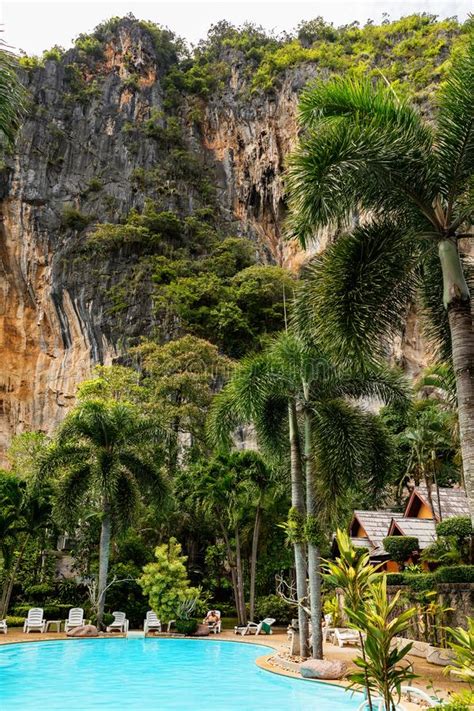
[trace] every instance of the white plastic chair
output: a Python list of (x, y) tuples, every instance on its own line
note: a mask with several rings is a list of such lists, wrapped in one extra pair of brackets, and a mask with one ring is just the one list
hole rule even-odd
[(7, 624), (6, 619), (2, 619), (4, 620), (0, 620), (0, 632), (2, 632), (5, 634), (7, 634)]
[[(241, 633), (243, 636), (247, 634), (253, 633), (258, 636), (261, 632), (264, 624), (270, 627), (277, 621), (273, 618), (266, 618), (258, 623), (252, 622), (248, 623)], [(271, 628), (269, 634), (272, 634)]]
[(84, 610), (81, 608), (73, 608), (69, 610), (68, 618), (65, 622), (65, 631), (66, 633), (70, 630), (84, 625)]
[(31, 608), (28, 612), (28, 616), (24, 623), (23, 630), (24, 633), (28, 633), (32, 630), (38, 630), (42, 633), (44, 633), (46, 628), (46, 621), (44, 620), (43, 609), (41, 608)]
[(360, 644), (360, 638), (359, 633), (355, 630), (347, 628), (333, 628), (333, 635), (335, 640), (340, 647), (342, 647), (346, 644), (353, 644), (357, 645)]
[(151, 610), (146, 613), (146, 618), (144, 621), (144, 630), (145, 636), (150, 630), (155, 630), (161, 633), (161, 622), (154, 611)]
[(114, 611), (112, 614), (114, 618), (113, 622), (106, 628), (107, 632), (117, 631), (126, 634), (128, 633), (129, 626), (129, 622), (124, 612)]
[(209, 632), (212, 633), (216, 634), (221, 632), (221, 627), (222, 623), (221, 618), (221, 611), (219, 610), (213, 609), (215, 610), (209, 610), (206, 615), (206, 619), (208, 615), (212, 612), (214, 612), (218, 618), (218, 621), (214, 623), (207, 623), (209, 627)]

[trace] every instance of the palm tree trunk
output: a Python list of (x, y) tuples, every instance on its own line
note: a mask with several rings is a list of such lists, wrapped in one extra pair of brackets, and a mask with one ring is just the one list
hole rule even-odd
[(250, 611), (250, 620), (254, 621), (255, 617), (255, 603), (256, 581), (256, 574), (259, 536), (261, 517), (261, 510), (259, 502), (256, 508), (252, 541), (252, 544), (250, 570), (250, 605), (249, 603)]
[(30, 538), (30, 534), (26, 534), (25, 538), (21, 546), (12, 569), (6, 579), (2, 595), (2, 602), (0, 614), (0, 620), (6, 617), (10, 603), (11, 596), (17, 573), (25, 552), (28, 542)]
[(470, 293), (466, 282), (455, 239), (441, 240), (439, 247), (439, 253), (443, 275), (443, 300), (448, 312), (452, 349), (452, 360), (456, 383), (460, 439), (465, 487), (468, 498), (471, 517), (474, 526), (474, 334)]
[[(292, 507), (303, 517), (305, 512), (303, 489), (303, 484), (296, 407), (294, 402), (289, 402), (289, 433), (290, 443)], [(297, 541), (294, 545), (297, 599), (300, 603), (308, 598), (306, 554), (304, 543)], [(304, 658), (308, 656), (308, 639), (309, 633), (308, 616), (306, 610), (298, 603), (298, 618), (300, 649), (300, 655)]]
[(111, 529), (111, 518), (110, 503), (106, 500), (103, 501), (103, 516), (101, 528), (99, 558), (99, 573), (98, 588), (97, 611), (97, 624), (101, 628), (104, 612), (108, 572), (110, 551)]
[(310, 534), (308, 541), (308, 569), (312, 635), (312, 658), (323, 659), (323, 653), (321, 619), (322, 615), (320, 560), (320, 551), (315, 541), (311, 540), (312, 526), (316, 519), (315, 482), (314, 468), (312, 458), (312, 447), (311, 443), (312, 429), (312, 416), (308, 406), (309, 389), (305, 383), (304, 390), (306, 404), (304, 411), (304, 452), (306, 487), (306, 512), (310, 524), (309, 528)]
[(220, 525), (226, 548), (228, 561), (231, 571), (231, 576), (234, 598), (239, 626), (240, 625), (244, 625), (243, 618), (239, 585), (237, 571), (237, 567), (234, 554), (231, 547), (228, 534), (222, 522), (220, 522)]
[(237, 525), (235, 529), (236, 557), (236, 564), (237, 584), (240, 609), (240, 618), (241, 616), (240, 624), (245, 625), (247, 622), (247, 614), (245, 604), (244, 586), (242, 562), (239, 531)]

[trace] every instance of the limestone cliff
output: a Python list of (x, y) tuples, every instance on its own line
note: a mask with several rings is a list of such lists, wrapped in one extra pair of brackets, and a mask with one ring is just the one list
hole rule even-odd
[[(130, 341), (156, 328), (149, 278), (133, 245), (90, 255), (86, 249), (87, 237), (96, 223), (122, 221), (133, 207), (140, 211), (148, 197), (162, 208), (187, 216), (209, 203), (209, 185), (213, 188), (214, 219), (229, 232), (252, 237), (260, 258), (294, 269), (305, 256), (282, 238), (282, 219), (285, 213), (283, 177), (285, 159), (296, 137), (296, 110), (299, 91), (316, 72), (312, 63), (284, 71), (277, 91), (249, 93), (243, 57), (236, 49), (223, 50), (222, 60), (231, 70), (223, 86), (206, 98), (187, 97), (182, 91), (178, 101), (170, 102), (169, 76), (174, 60), (172, 53), (165, 58), (151, 35), (132, 19), (123, 19), (95, 57), (76, 48), (23, 74), (32, 101), (18, 141), (17, 153), (2, 173), (0, 253), (1, 257), (0, 348), (0, 451), (4, 451), (13, 433), (35, 428), (50, 431), (74, 400), (76, 385), (89, 374), (94, 363), (110, 363), (122, 354)], [(415, 370), (425, 358), (415, 319), (409, 319), (406, 338), (397, 347), (397, 353)], [(123, 311), (115, 309), (112, 295), (121, 289), (134, 294)]]

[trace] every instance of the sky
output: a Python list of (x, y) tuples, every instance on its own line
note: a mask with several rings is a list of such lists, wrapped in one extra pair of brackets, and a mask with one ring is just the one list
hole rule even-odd
[(254, 2), (247, 0), (216, 0), (210, 3), (199, 0), (148, 1), (92, 0), (58, 0), (47, 2), (43, 0), (0, 0), (0, 20), (5, 41), (16, 51), (23, 50), (28, 54), (40, 54), (46, 49), (56, 44), (68, 48), (79, 33), (92, 31), (96, 25), (112, 16), (123, 15), (132, 12), (138, 19), (148, 19), (168, 27), (179, 36), (194, 44), (206, 35), (208, 28), (217, 21), (225, 19), (239, 25), (248, 20), (275, 32), (290, 31), (296, 27), (301, 20), (311, 19), (319, 15), (339, 26), (356, 20), (363, 24), (369, 19), (380, 23), (385, 12), (393, 20), (414, 12), (428, 12), (444, 18), (455, 15), (464, 20), (473, 7), (472, 0), (354, 0), (332, 0), (275, 2), (271, 0), (259, 0)]

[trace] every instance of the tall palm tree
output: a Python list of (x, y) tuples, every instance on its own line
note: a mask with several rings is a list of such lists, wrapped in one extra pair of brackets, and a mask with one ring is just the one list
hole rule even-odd
[(304, 246), (323, 228), (335, 228), (343, 234), (308, 268), (302, 315), (306, 325), (340, 362), (372, 360), (386, 356), (386, 338), (403, 324), (407, 306), (419, 286), (423, 306), (430, 316), (432, 334), (450, 351), (455, 372), (465, 484), (474, 521), (474, 334), (467, 268), (461, 253), (461, 238), (469, 233), (473, 209), (472, 178), (474, 163), (474, 37), (471, 31), (465, 49), (454, 55), (449, 76), (437, 93), (436, 123), (424, 121), (418, 111), (396, 95), (390, 85), (340, 76), (313, 86), (302, 97), (300, 111), (302, 137), (290, 163), (289, 177), (291, 228)]
[[(405, 383), (398, 375), (380, 367), (369, 373), (352, 373), (335, 368), (318, 348), (292, 333), (284, 333), (274, 340), (263, 354), (246, 360), (237, 370), (214, 404), (210, 426), (214, 438), (225, 442), (237, 420), (253, 422), (263, 446), (270, 450), (281, 447), (281, 426), (288, 428), (287, 441), (291, 450), (298, 439), (298, 451), (292, 458), (302, 461), (304, 466), (305, 500), (296, 512), (303, 525), (308, 555), (308, 569), (312, 627), (312, 642), (313, 656), (322, 657), (320, 566), (320, 546), (326, 532), (344, 513), (350, 491), (363, 479), (366, 487), (376, 492), (380, 489), (381, 479), (390, 467), (386, 433), (374, 417), (349, 403), (349, 399), (375, 395), (388, 402), (405, 403)], [(304, 541), (297, 535), (294, 542), (300, 545)], [(295, 566), (301, 565), (295, 549)], [(374, 461), (374, 449), (379, 455)], [(303, 600), (298, 589), (298, 599)], [(278, 418), (280, 426), (274, 426)], [(299, 485), (303, 489), (302, 476)], [(234, 413), (229, 419), (229, 410)]]
[(158, 449), (155, 445), (161, 441), (161, 434), (154, 422), (139, 415), (132, 405), (118, 402), (86, 401), (75, 408), (61, 426), (54, 442), (44, 457), (40, 471), (59, 472), (58, 511), (60, 519), (69, 526), (78, 520), (85, 506), (94, 506), (99, 509), (101, 517), (101, 529), (99, 549), (99, 570), (97, 594), (97, 617), (99, 626), (103, 619), (112, 529), (125, 529), (131, 522), (139, 504), (141, 492), (146, 491), (158, 499), (164, 497), (166, 486), (157, 466)]
[(16, 133), (20, 125), (22, 116), (24, 111), (25, 97), (25, 91), (18, 77), (16, 62), (15, 57), (9, 51), (4, 41), (0, 38), (0, 146), (11, 147), (14, 141)]

